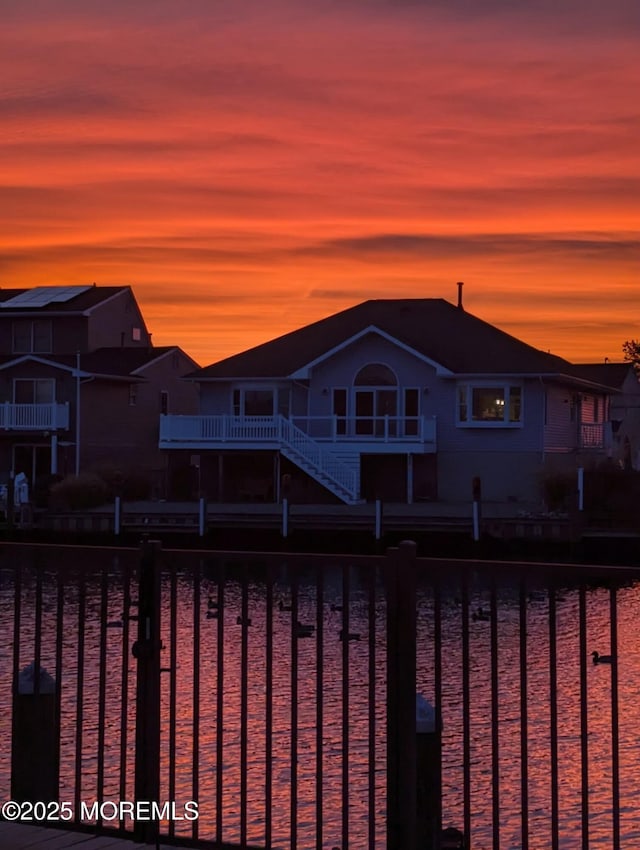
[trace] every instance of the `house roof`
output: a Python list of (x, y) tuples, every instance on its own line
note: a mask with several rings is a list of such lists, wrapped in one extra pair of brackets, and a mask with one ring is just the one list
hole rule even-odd
[(94, 374), (105, 375), (130, 375), (155, 361), (169, 352), (179, 350), (177, 346), (159, 346), (157, 347), (106, 347), (81, 355), (81, 369)]
[[(130, 290), (130, 286), (97, 286), (95, 284), (87, 287), (68, 287), (69, 290), (77, 289), (77, 294), (64, 301), (54, 301), (44, 304), (36, 303), (30, 307), (28, 303), (21, 303), (19, 298), (15, 304), (2, 305), (27, 293), (33, 292), (33, 289), (24, 288), (8, 289), (0, 288), (0, 317), (6, 315), (45, 313), (55, 313), (78, 314), (95, 307), (99, 304), (122, 292)], [(43, 292), (48, 289), (52, 291), (62, 289), (61, 287), (36, 287)]]
[(573, 366), (574, 374), (587, 380), (596, 383), (617, 389), (621, 388), (633, 367), (630, 362), (626, 362), (616, 363), (609, 362), (605, 363), (577, 364)]
[[(169, 353), (182, 351), (178, 346), (141, 347), (134, 348), (110, 347), (101, 348), (91, 352), (80, 354), (80, 370), (83, 376), (127, 378), (134, 380), (144, 379), (139, 373), (147, 366)], [(27, 359), (32, 359), (62, 367), (66, 369), (75, 370), (77, 362), (76, 355), (62, 355), (43, 354), (35, 355), (4, 356), (0, 358), (0, 368), (6, 368), (17, 362)]]
[(564, 359), (537, 349), (442, 299), (381, 299), (367, 301), (246, 351), (213, 364), (187, 376), (199, 379), (282, 377), (291, 375), (369, 328), (376, 328), (453, 373), (464, 374), (555, 374), (574, 375), (574, 366)]

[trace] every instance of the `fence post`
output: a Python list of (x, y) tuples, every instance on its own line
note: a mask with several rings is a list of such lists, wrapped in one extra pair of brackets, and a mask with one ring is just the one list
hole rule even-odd
[(375, 525), (374, 532), (375, 540), (378, 541), (382, 538), (382, 501), (380, 498), (376, 498), (375, 503)]
[[(135, 802), (159, 802), (160, 773), (159, 769), (160, 747), (160, 653), (162, 646), (160, 638), (160, 567), (158, 561), (160, 541), (147, 539), (142, 542), (139, 572), (138, 595), (138, 637), (132, 648), (132, 653), (137, 660), (136, 705)], [(134, 829), (135, 841), (151, 843), (156, 840), (159, 830), (159, 821), (151, 820), (136, 823)]]
[(481, 507), (481, 480), (479, 476), (475, 476), (472, 481), (473, 511), (473, 540), (477, 543), (480, 539)]
[(417, 850), (416, 820), (417, 796), (416, 737), (416, 546), (413, 541), (402, 541), (398, 548), (389, 548), (386, 569), (387, 611), (387, 850)]
[(11, 763), (11, 798), (18, 802), (57, 801), (59, 796), (59, 752), (60, 728), (57, 710), (57, 683), (44, 669), (39, 668), (38, 682), (36, 683), (35, 666), (33, 662), (19, 673), (13, 696), (13, 709)]
[(416, 693), (417, 807), (418, 850), (433, 850), (440, 846), (437, 841), (441, 790), (441, 737), (440, 730), (436, 728), (435, 708), (421, 695)]

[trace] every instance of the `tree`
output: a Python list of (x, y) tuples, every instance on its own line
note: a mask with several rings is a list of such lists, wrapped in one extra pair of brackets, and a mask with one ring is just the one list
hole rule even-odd
[(636, 372), (640, 372), (640, 341), (632, 339), (624, 342), (622, 347), (625, 361), (631, 362), (634, 366)]

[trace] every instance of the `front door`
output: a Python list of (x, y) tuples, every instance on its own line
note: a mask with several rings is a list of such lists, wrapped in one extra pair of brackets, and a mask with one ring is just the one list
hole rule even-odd
[(355, 425), (355, 433), (358, 435), (373, 435), (374, 431), (374, 405), (375, 391), (368, 389), (356, 389), (355, 394), (355, 414), (356, 418)]
[(395, 436), (397, 431), (397, 394), (395, 389), (391, 390), (379, 388), (373, 389), (355, 389), (355, 431), (357, 435), (364, 435), (380, 437)]

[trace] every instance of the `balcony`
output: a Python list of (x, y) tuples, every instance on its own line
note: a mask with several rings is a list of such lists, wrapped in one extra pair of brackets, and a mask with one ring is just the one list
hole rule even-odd
[(160, 417), (160, 448), (199, 447), (204, 449), (222, 446), (242, 448), (278, 448), (283, 440), (283, 424), (290, 423), (318, 444), (347, 444), (363, 450), (368, 446), (372, 449), (386, 446), (390, 451), (395, 444), (401, 450), (436, 451), (436, 418), (383, 416), (375, 417), (291, 417), (286, 419), (280, 416), (207, 416), (166, 415)]
[(605, 448), (606, 444), (606, 435), (608, 431), (609, 423), (580, 423), (579, 439), (580, 441), (579, 448), (589, 450), (601, 450)]
[(27, 431), (31, 432), (65, 430), (69, 427), (69, 403), (25, 404), (19, 404), (7, 402), (0, 402), (0, 430), (11, 431)]

